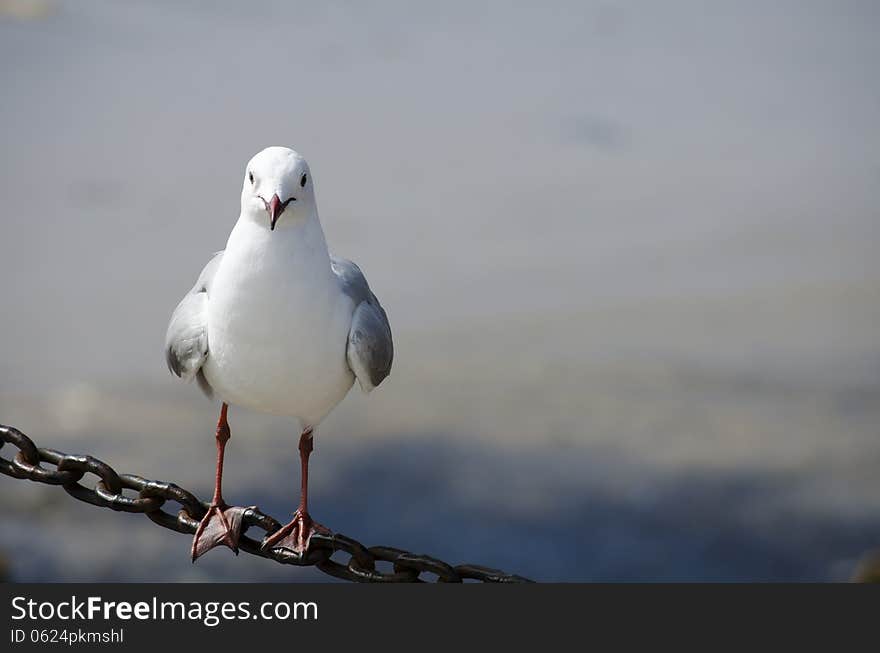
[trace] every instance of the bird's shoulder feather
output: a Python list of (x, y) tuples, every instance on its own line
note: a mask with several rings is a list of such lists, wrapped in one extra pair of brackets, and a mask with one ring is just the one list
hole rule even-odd
[(223, 257), (223, 251), (215, 253), (204, 267), (195, 284), (179, 303), (172, 314), (166, 334), (165, 345), (166, 361), (170, 371), (182, 378), (189, 380), (196, 377), (203, 390), (210, 395), (211, 391), (201, 370), (208, 353), (207, 323), (206, 310), (212, 283)]
[(351, 298), (355, 306), (346, 351), (348, 364), (364, 391), (369, 392), (383, 381), (390, 373), (393, 360), (393, 342), (391, 330), (387, 315), (376, 296), (372, 292), (360, 268), (352, 261), (331, 255), (331, 266), (339, 281), (342, 291)]

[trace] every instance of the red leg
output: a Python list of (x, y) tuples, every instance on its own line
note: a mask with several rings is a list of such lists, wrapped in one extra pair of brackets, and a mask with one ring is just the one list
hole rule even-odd
[(238, 554), (238, 541), (241, 529), (241, 521), (245, 508), (228, 506), (224, 501), (222, 495), (222, 478), (225, 447), (231, 435), (227, 419), (228, 404), (222, 403), (216, 431), (217, 453), (217, 459), (214, 492), (210, 508), (198, 527), (193, 540), (191, 553), (193, 562), (207, 551), (222, 543)]
[(264, 549), (272, 549), (285, 548), (290, 549), (297, 553), (302, 553), (307, 550), (311, 536), (316, 533), (329, 535), (331, 531), (313, 520), (308, 512), (308, 464), (310, 455), (313, 450), (313, 429), (309, 427), (302, 432), (299, 443), (299, 447), (301, 463), (301, 497), (299, 506), (295, 512), (292, 521), (268, 537), (263, 544)]
[(231, 432), (227, 420), (228, 404), (222, 403), (215, 436), (217, 447), (217, 460), (215, 474), (215, 486), (212, 503), (218, 505), (223, 503), (222, 492), (222, 479), (225, 449), (226, 444), (231, 437)]
[(301, 498), (299, 508), (301, 512), (307, 514), (308, 500), (308, 466), (310, 455), (313, 450), (313, 433), (312, 429), (306, 429), (301, 435), (299, 443), (299, 447), (301, 463)]

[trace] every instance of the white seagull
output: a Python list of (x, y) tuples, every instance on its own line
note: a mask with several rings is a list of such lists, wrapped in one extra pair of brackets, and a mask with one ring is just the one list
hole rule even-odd
[(392, 336), (387, 316), (356, 263), (330, 255), (317, 212), (313, 180), (306, 160), (292, 149), (271, 146), (255, 155), (246, 166), (241, 197), (241, 212), (224, 249), (212, 256), (194, 286), (173, 311), (166, 337), (166, 357), (170, 371), (187, 380), (195, 378), (208, 396), (218, 395), (222, 403), (216, 431), (217, 452), (216, 485), (210, 509), (199, 525), (192, 544), (192, 560), (221, 543), (237, 551), (243, 508), (227, 506), (221, 492), (224, 448), (231, 435), (226, 416), (229, 403), (273, 414), (294, 417), (300, 421), (301, 499), (292, 521), (264, 541), (264, 549), (283, 548), (302, 555), (314, 533), (330, 533), (310, 517), (308, 510), (308, 460), (313, 447), (313, 430), (346, 395), (356, 379), (367, 393), (389, 376), (393, 357)]

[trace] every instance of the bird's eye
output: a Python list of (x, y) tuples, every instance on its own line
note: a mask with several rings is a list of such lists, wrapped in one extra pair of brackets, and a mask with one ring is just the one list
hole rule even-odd
[(304, 174), (301, 176), (300, 183), (301, 187), (303, 187), (306, 185), (307, 181), (307, 176), (308, 175)]
[(254, 176), (252, 172), (249, 172), (248, 174), (250, 183), (253, 184), (254, 182)]

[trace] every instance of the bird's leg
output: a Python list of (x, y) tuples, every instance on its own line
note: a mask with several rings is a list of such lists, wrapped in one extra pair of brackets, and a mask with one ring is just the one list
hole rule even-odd
[(193, 562), (207, 551), (221, 544), (228, 546), (237, 554), (242, 518), (245, 508), (228, 506), (224, 501), (222, 495), (222, 478), (225, 447), (231, 435), (227, 419), (228, 404), (223, 403), (221, 409), (216, 431), (217, 455), (215, 486), (213, 497), (208, 511), (199, 524), (193, 540), (191, 553)]
[(313, 430), (310, 426), (302, 432), (299, 442), (299, 448), (301, 463), (301, 497), (299, 506), (295, 512), (292, 521), (265, 539), (263, 549), (289, 549), (301, 554), (307, 550), (311, 536), (316, 533), (327, 535), (331, 534), (330, 530), (314, 521), (308, 513), (308, 464), (310, 455), (313, 450)]

